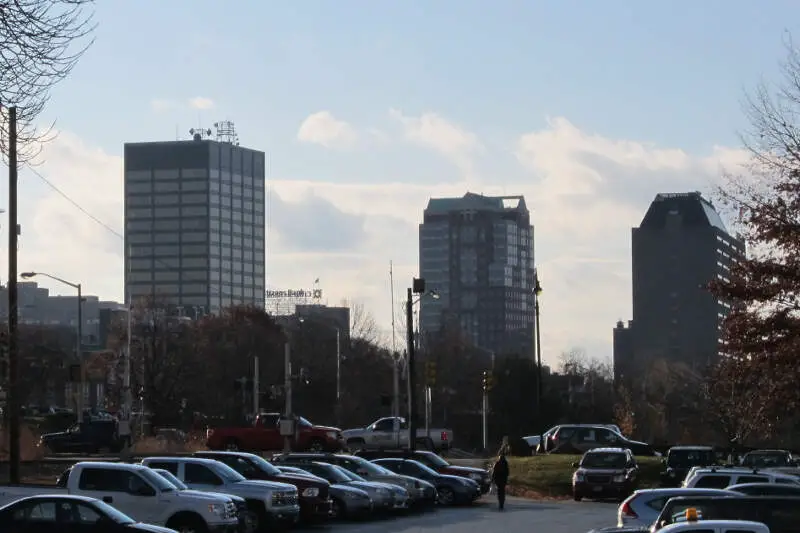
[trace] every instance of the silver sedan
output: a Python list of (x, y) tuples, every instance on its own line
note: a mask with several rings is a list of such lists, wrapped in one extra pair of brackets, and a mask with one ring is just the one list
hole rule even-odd
[(642, 527), (649, 528), (657, 519), (667, 501), (673, 497), (702, 495), (713, 496), (737, 496), (737, 494), (726, 490), (718, 489), (686, 488), (659, 488), (638, 490), (621, 503), (618, 509), (618, 527)]

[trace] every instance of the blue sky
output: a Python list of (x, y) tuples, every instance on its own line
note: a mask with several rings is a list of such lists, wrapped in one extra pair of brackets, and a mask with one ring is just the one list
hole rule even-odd
[[(96, 41), (69, 78), (55, 89), (44, 119), (55, 119), (62, 136), (45, 150), (39, 171), (82, 205), (121, 230), (120, 156), (125, 141), (184, 139), (189, 128), (234, 119), (243, 144), (270, 153), (273, 197), (268, 264), (270, 286), (294, 286), (319, 277), (333, 304), (344, 298), (362, 302), (386, 328), (392, 315), (386, 282), (389, 259), (397, 264), (398, 295), (416, 269), (416, 227), (428, 197), (473, 192), (525, 194), (534, 213), (544, 288), (551, 287), (550, 314), (543, 313), (546, 355), (553, 362), (560, 351), (579, 345), (598, 357), (609, 357), (613, 322), (630, 317), (629, 228), (637, 224), (656, 192), (712, 189), (723, 167), (742, 161), (737, 134), (747, 126), (742, 111), (742, 97), (762, 79), (777, 82), (787, 34), (800, 13), (798, 2), (690, 1), (656, 2), (590, 1), (340, 1), (242, 2), (225, 8), (213, 1), (104, 0), (98, 3)], [(35, 269), (65, 271), (105, 298), (121, 299), (121, 242), (96, 227), (26, 171), (22, 185), (23, 256)]]

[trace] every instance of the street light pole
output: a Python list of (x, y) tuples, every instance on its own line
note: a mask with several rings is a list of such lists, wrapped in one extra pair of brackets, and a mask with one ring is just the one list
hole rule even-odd
[(539, 296), (542, 291), (538, 276), (538, 271), (534, 268), (534, 286), (533, 290), (534, 296), (535, 330), (536, 357), (537, 373), (537, 424), (541, 426), (542, 402), (542, 393), (543, 383), (542, 372), (541, 349), (540, 318), (540, 313)]
[(336, 421), (337, 425), (341, 425), (341, 335), (340, 328), (336, 326), (336, 403), (335, 407), (336, 411)]
[(416, 415), (415, 380), (415, 352), (413, 322), (413, 293), (412, 288), (407, 288), (406, 313), (407, 353), (406, 371), (407, 375), (408, 415), (408, 449), (414, 452), (416, 437), (416, 426), (415, 419)]
[(84, 393), (87, 386), (86, 381), (86, 374), (82, 350), (83, 321), (82, 310), (82, 287), (80, 283), (74, 283), (50, 274), (41, 272), (24, 272), (19, 275), (25, 279), (41, 276), (48, 278), (73, 288), (77, 290), (77, 301), (76, 352), (80, 369), (80, 376), (79, 391), (77, 403), (78, 413), (78, 422), (83, 421), (84, 401)]

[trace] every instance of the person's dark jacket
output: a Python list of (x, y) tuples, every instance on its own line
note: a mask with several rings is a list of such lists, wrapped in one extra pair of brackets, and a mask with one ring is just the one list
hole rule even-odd
[(506, 456), (501, 456), (495, 463), (492, 470), (492, 478), (493, 482), (497, 485), (505, 485), (508, 483), (509, 473), (509, 465), (505, 457)]

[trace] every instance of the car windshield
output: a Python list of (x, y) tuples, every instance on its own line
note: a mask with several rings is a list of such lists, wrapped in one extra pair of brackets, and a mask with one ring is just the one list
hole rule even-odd
[(667, 463), (670, 466), (679, 467), (706, 466), (715, 462), (715, 456), (713, 451), (709, 450), (698, 450), (681, 449), (677, 450), (671, 450), (668, 452)]
[(188, 490), (188, 486), (186, 485), (170, 472), (166, 470), (162, 469), (154, 469), (155, 472), (171, 483), (179, 490)]
[(299, 425), (309, 427), (313, 425), (308, 421), (308, 420), (301, 416), (297, 418)]
[(343, 469), (334, 465), (311, 465), (309, 468), (310, 473), (319, 477), (321, 477), (330, 483), (335, 484), (346, 484), (353, 480), (342, 471)]
[(245, 481), (246, 478), (227, 465), (221, 462), (215, 461), (214, 468), (215, 472), (229, 482), (238, 482)]
[(127, 525), (136, 523), (136, 521), (127, 515), (121, 512), (107, 503), (98, 500), (98, 501), (93, 502), (97, 509), (103, 513), (114, 522), (121, 525)]
[(362, 482), (366, 481), (364, 478), (340, 466), (336, 465), (332, 465), (335, 469), (339, 471), (351, 481), (357, 481)]
[(752, 453), (746, 455), (743, 461), (743, 466), (756, 467), (764, 467), (785, 466), (789, 464), (787, 454), (783, 452), (773, 452), (771, 453)]
[(418, 461), (414, 460), (404, 460), (407, 462), (426, 474), (433, 477), (437, 477), (439, 474), (426, 465)]
[(433, 467), (442, 468), (450, 466), (448, 462), (436, 454), (432, 452), (418, 452), (417, 457), (414, 459), (425, 465)]
[(383, 467), (375, 463), (366, 460), (361, 458), (354, 458), (358, 468), (364, 470), (371, 475), (394, 475), (396, 474)]
[(587, 453), (583, 458), (580, 464), (581, 467), (586, 468), (600, 468), (619, 469), (624, 468), (627, 462), (627, 458), (625, 454), (621, 453)]
[(268, 475), (273, 476), (280, 475), (281, 471), (262, 457), (255, 454), (248, 454), (247, 457), (250, 463), (260, 470)]
[(144, 468), (138, 471), (139, 474), (152, 485), (156, 487), (161, 492), (171, 492), (177, 490), (177, 487), (169, 481), (149, 468)]

